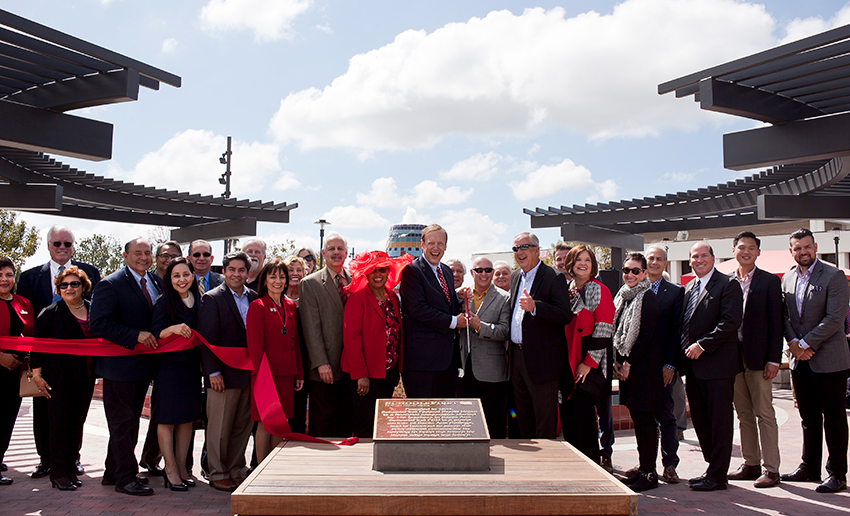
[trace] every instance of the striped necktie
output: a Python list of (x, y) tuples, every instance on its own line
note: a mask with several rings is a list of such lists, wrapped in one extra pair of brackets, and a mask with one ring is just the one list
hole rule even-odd
[[(54, 289), (54, 291), (52, 301), (54, 303), (60, 300), (61, 299), (61, 295), (57, 294)], [(62, 273), (65, 269), (65, 265), (60, 265), (57, 276)]]
[(200, 295), (202, 296), (206, 293), (207, 289), (205, 286), (204, 279), (203, 277), (198, 277), (198, 286)]
[(696, 303), (699, 296), (700, 288), (700, 280), (697, 280), (693, 288), (691, 289), (686, 310), (683, 317), (681, 340), (681, 346), (684, 351), (690, 345), (689, 327), (689, 323), (695, 309)]

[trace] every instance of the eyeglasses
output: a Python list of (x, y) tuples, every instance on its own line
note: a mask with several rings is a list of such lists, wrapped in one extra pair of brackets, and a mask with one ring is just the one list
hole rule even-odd
[(57, 248), (61, 247), (70, 248), (73, 246), (73, 242), (63, 241), (65, 242), (55, 241), (51, 243), (53, 247)]
[(644, 269), (638, 268), (629, 268), (625, 267), (623, 268), (622, 269), (622, 273), (625, 275), (631, 273), (634, 275), (638, 275), (644, 271)]
[(156, 256), (159, 258), (165, 258), (169, 260), (171, 260), (179, 257), (182, 255), (176, 254), (162, 253)]
[(206, 258), (208, 258), (212, 255), (211, 254), (210, 252), (202, 252), (204, 253), (198, 252), (196, 252), (191, 255), (195, 258), (198, 258), (202, 256)]
[(304, 259), (302, 260), (309, 261), (315, 261), (315, 257), (313, 254), (309, 254), (300, 258)]
[(486, 267), (484, 268), (481, 267), (477, 268), (473, 268), (472, 271), (479, 274), (484, 273), (488, 273), (486, 274), (492, 273), (494, 269), (491, 267)]
[(512, 251), (515, 253), (519, 251), (520, 250), (526, 250), (532, 247), (538, 247), (537, 245), (531, 244), (520, 244), (522, 245), (514, 246), (512, 247)]
[(69, 287), (75, 289), (79, 288), (80, 287), (82, 283), (79, 281), (73, 281), (69, 282), (62, 282), (58, 284), (58, 288), (61, 290), (65, 290)]

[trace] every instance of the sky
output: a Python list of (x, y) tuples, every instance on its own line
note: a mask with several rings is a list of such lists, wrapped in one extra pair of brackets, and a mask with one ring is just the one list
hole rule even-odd
[[(708, 186), (753, 174), (723, 169), (721, 134), (757, 126), (755, 121), (700, 110), (692, 100), (657, 94), (657, 84), (850, 22), (850, 3), (825, 0), (771, 0), (762, 4), (728, 0), (588, 0), (549, 2), (430, 0), (426, 2), (298, 0), (31, 0), (27, 2), (0, 0), (0, 8), (181, 76), (182, 88), (141, 89), (139, 101), (73, 111), (77, 115), (114, 124), (113, 159), (97, 163), (55, 155), (56, 159), (95, 174), (161, 188), (221, 196), (219, 156), (226, 150), (226, 136), (233, 136), (232, 195), (244, 199), (297, 203), (289, 224), (259, 223), (258, 236), (273, 244), (290, 240), (319, 249), (318, 219), (327, 219), (357, 252), (384, 248), (390, 225), (404, 222), (439, 223), (449, 231), (447, 257), (458, 257), (468, 264), (473, 253), (507, 251), (515, 234), (531, 228), (525, 209), (641, 198)], [(151, 227), (22, 213), (22, 218), (45, 233), (53, 223), (71, 226), (78, 240), (96, 233), (113, 235), (121, 242), (156, 231)], [(544, 247), (560, 238), (559, 230), (536, 230)], [(44, 242), (26, 268), (48, 261)], [(222, 255), (220, 242), (213, 245), (217, 264)]]

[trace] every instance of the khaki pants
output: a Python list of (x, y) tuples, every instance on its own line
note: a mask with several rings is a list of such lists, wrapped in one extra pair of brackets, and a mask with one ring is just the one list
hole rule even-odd
[(245, 452), (252, 428), (250, 413), (250, 385), (240, 389), (225, 389), (225, 393), (219, 393), (211, 389), (207, 389), (207, 414), (206, 439), (208, 464), (211, 481), (247, 476)]
[(758, 466), (763, 463), (764, 469), (770, 472), (778, 472), (780, 464), (780, 457), (778, 441), (778, 427), (772, 402), (772, 380), (764, 379), (764, 370), (746, 370), (736, 376), (734, 387), (734, 404), (739, 422), (742, 455), (747, 466)]

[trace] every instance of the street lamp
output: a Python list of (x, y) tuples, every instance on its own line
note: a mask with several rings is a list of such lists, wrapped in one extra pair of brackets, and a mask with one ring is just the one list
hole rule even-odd
[(319, 265), (320, 270), (323, 266), (323, 254), (322, 256), (323, 247), (324, 229), (325, 225), (330, 225), (330, 223), (324, 219), (320, 219), (314, 223), (320, 225), (320, 242)]
[[(232, 153), (231, 148), (231, 136), (227, 136), (227, 149), (225, 153), (223, 153), (219, 159), (220, 164), (225, 165), (226, 169), (219, 179), (219, 183), (225, 186), (225, 190), (221, 197), (228, 199), (231, 195), (230, 185), (231, 179), (231, 157)], [(224, 239), (224, 254), (228, 254), (231, 250), (234, 243), (232, 239)]]
[(841, 227), (832, 227), (832, 231), (834, 235), (835, 253), (835, 263), (836, 267), (839, 267), (839, 247)]

